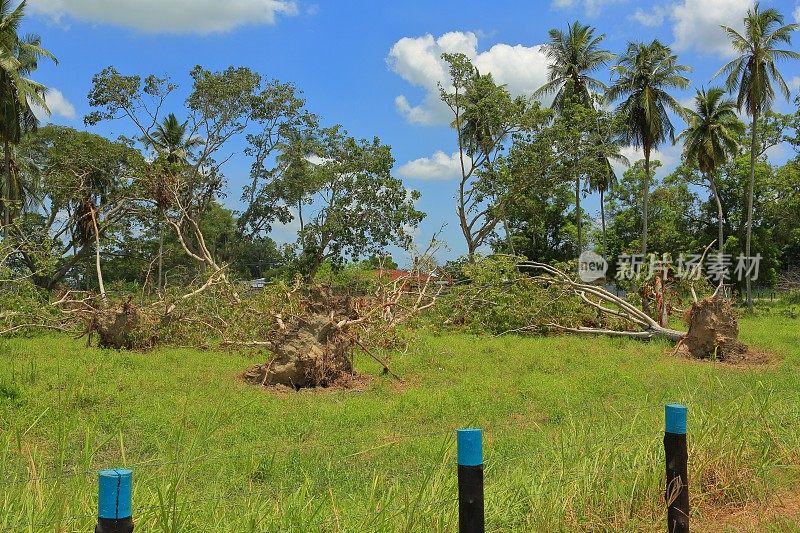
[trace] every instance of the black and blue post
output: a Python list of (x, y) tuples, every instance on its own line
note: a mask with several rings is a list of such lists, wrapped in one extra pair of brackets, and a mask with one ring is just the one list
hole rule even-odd
[(482, 430), (475, 428), (457, 429), (458, 490), (459, 504), (459, 533), (485, 533), (484, 513), (483, 451), (482, 446)]
[(132, 517), (132, 470), (116, 468), (100, 471), (98, 478), (99, 495), (98, 500), (98, 522), (94, 533), (131, 533), (134, 528)]
[(664, 444), (666, 463), (666, 486), (665, 497), (667, 505), (668, 533), (689, 533), (689, 501), (687, 464), (688, 466), (688, 455), (686, 429), (687, 425), (687, 407), (680, 404), (666, 404), (665, 409), (665, 425)]

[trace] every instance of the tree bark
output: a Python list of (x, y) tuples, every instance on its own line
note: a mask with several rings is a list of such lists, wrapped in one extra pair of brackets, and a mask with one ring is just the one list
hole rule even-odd
[(91, 205), (90, 210), (95, 236), (95, 266), (101, 298), (104, 300), (106, 299), (106, 294), (101, 266), (100, 249), (100, 245), (99, 228), (97, 222), (94, 205)]
[(577, 232), (577, 238), (578, 256), (582, 253), (583, 249), (582, 242), (582, 228), (580, 196), (580, 182), (581, 184), (580, 176), (577, 176), (575, 181), (576, 203)]
[(650, 177), (650, 151), (649, 147), (644, 147), (645, 175), (643, 183), (643, 207), (642, 241), (641, 246), (643, 256), (646, 256), (648, 249), (648, 206)]
[(8, 140), (4, 140), (4, 159), (6, 180), (4, 206), (4, 226), (3, 233), (4, 239), (8, 239), (9, 235), (11, 216), (12, 177), (11, 168), (11, 158), (10, 145)]
[[(753, 114), (751, 139), (750, 177), (748, 187), (747, 212), (746, 238), (745, 245), (745, 257), (749, 260), (751, 253), (752, 223), (753, 223), (753, 201), (754, 191), (757, 135), (758, 109)], [(746, 295), (748, 312), (752, 313), (753, 306), (751, 280), (748, 272), (745, 277), (746, 287)]]
[[(645, 174), (643, 182), (643, 207), (642, 241), (641, 245), (643, 260), (646, 258), (648, 249), (648, 206), (650, 178), (650, 150), (649, 146), (644, 146)], [(647, 295), (644, 290), (644, 284), (641, 292), (642, 300), (642, 309), (646, 314), (650, 315), (650, 304)]]
[(601, 224), (602, 228), (603, 248), (603, 253), (605, 256), (608, 252), (607, 250), (606, 229), (605, 213), (604, 202), (604, 190), (600, 189)]
[(716, 185), (714, 176), (710, 174), (706, 177), (709, 181), (711, 189), (715, 199), (718, 217), (718, 248), (720, 259), (724, 252), (724, 215), (721, 200)]

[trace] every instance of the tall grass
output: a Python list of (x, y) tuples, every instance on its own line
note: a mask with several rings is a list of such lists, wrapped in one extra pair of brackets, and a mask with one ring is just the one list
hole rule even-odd
[[(392, 368), (407, 380), (403, 385), (378, 377), (367, 391), (275, 394), (247, 386), (236, 377), (255, 358), (189, 350), (161, 350), (150, 353), (120, 353), (88, 349), (59, 337), (6, 341), (0, 347), (0, 531), (88, 531), (93, 527), (96, 508), (96, 468), (130, 466), (134, 471), (134, 517), (139, 531), (175, 532), (180, 531), (454, 531), (457, 521), (453, 429), (473, 425), (485, 428), (487, 526), (490, 531), (661, 531), (664, 517), (663, 403), (677, 400), (689, 405), (690, 484), (694, 514), (768, 501), (800, 480), (800, 322), (783, 316), (761, 317), (743, 320), (744, 339), (776, 353), (782, 361), (764, 368), (744, 369), (673, 359), (664, 344), (607, 339), (434, 336), (422, 332), (407, 355), (395, 354)], [(364, 359), (356, 366), (377, 375), (379, 369)]]

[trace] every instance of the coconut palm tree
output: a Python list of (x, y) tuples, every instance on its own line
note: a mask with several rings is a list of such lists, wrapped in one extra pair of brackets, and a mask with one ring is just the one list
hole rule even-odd
[(0, 141), (3, 145), (5, 186), (2, 200), (4, 232), (7, 237), (15, 206), (23, 201), (24, 188), (18, 180), (14, 167), (13, 145), (18, 144), (24, 134), (36, 128), (38, 121), (33, 111), (35, 106), (49, 113), (45, 96), (46, 88), (28, 77), (36, 68), (41, 57), (56, 61), (55, 57), (41, 46), (41, 38), (36, 35), (19, 36), (19, 28), (24, 16), (26, 4), (24, 0), (14, 8), (12, 0), (0, 0)]
[[(548, 81), (534, 93), (535, 97), (556, 93), (551, 107), (560, 115), (566, 112), (566, 108), (571, 104), (578, 104), (591, 109), (595, 108), (596, 93), (600, 94), (607, 90), (607, 86), (599, 80), (588, 75), (604, 66), (615, 57), (613, 53), (600, 47), (605, 35), (595, 36), (595, 28), (576, 21), (569, 25), (566, 31), (555, 29), (549, 30), (550, 42), (542, 46), (550, 62), (548, 68)], [(575, 177), (576, 203), (576, 225), (578, 233), (578, 252), (582, 251), (581, 227), (582, 219), (581, 200), (580, 196), (582, 191), (581, 176), (579, 172)]]
[(556, 93), (551, 106), (557, 113), (563, 109), (565, 99), (571, 98), (575, 101), (587, 106), (593, 105), (592, 91), (601, 94), (608, 89), (603, 82), (589, 75), (614, 59), (614, 54), (599, 47), (606, 35), (595, 36), (593, 28), (576, 21), (569, 25), (566, 32), (558, 29), (549, 30), (550, 42), (543, 46), (544, 51), (550, 62), (548, 68), (548, 81), (533, 94), (539, 96)]
[(622, 154), (619, 137), (613, 130), (613, 117), (609, 117), (604, 125), (599, 120), (596, 134), (592, 139), (592, 146), (595, 151), (600, 171), (590, 175), (588, 184), (590, 189), (600, 194), (601, 224), (603, 240), (603, 253), (607, 253), (605, 209), (605, 194), (616, 184), (618, 179), (613, 167), (613, 163), (618, 163), (626, 166), (630, 164), (628, 159)]
[[(787, 85), (776, 65), (776, 61), (782, 59), (800, 59), (800, 53), (793, 50), (779, 48), (780, 44), (791, 45), (791, 33), (800, 27), (797, 23), (785, 25), (783, 14), (772, 8), (762, 11), (757, 3), (747, 11), (744, 21), (744, 35), (732, 28), (723, 26), (731, 41), (733, 48), (740, 55), (727, 63), (716, 73), (715, 77), (726, 74), (726, 87), (731, 93), (737, 92), (737, 107), (744, 110), (752, 119), (751, 134), (751, 143), (750, 178), (748, 186), (747, 215), (745, 250), (745, 256), (750, 257), (751, 247), (755, 169), (757, 154), (757, 129), (759, 117), (769, 110), (775, 98), (774, 83), (787, 100), (790, 93)], [(750, 276), (746, 276), (747, 309), (752, 311), (752, 296)]]
[[(187, 136), (188, 121), (181, 123), (174, 113), (169, 113), (161, 123), (157, 125), (153, 133), (144, 139), (145, 144), (153, 147), (158, 154), (163, 157), (172, 165), (186, 165), (192, 149), (203, 144), (201, 139)], [(158, 268), (158, 290), (163, 289), (163, 263), (164, 231), (163, 214), (170, 204), (170, 200), (166, 184), (157, 176), (153, 184), (152, 194), (155, 200), (159, 216), (159, 237)]]
[(718, 247), (720, 258), (724, 251), (724, 217), (715, 174), (715, 170), (738, 151), (738, 137), (744, 132), (745, 127), (736, 114), (736, 105), (732, 100), (723, 98), (725, 91), (720, 88), (713, 88), (707, 91), (698, 89), (695, 98), (695, 109), (686, 109), (688, 120), (688, 128), (679, 135), (677, 140), (684, 140), (684, 156), (687, 161), (695, 164), (708, 182), (716, 203), (718, 219)]
[(616, 79), (605, 95), (610, 102), (622, 99), (616, 111), (623, 116), (627, 126), (622, 133), (622, 140), (644, 151), (645, 175), (643, 186), (642, 217), (643, 221), (641, 249), (643, 254), (647, 254), (648, 222), (648, 204), (650, 181), (650, 158), (653, 150), (668, 139), (674, 142), (674, 127), (669, 116), (669, 110), (683, 116), (683, 107), (668, 93), (669, 89), (683, 89), (689, 86), (689, 80), (683, 74), (691, 70), (690, 67), (678, 64), (678, 59), (669, 48), (656, 39), (649, 44), (641, 43), (629, 43), (626, 52), (611, 70)]
[(170, 113), (156, 128), (152, 135), (144, 141), (150, 145), (161, 155), (165, 156), (170, 163), (183, 163), (187, 162), (191, 149), (196, 147), (202, 145), (202, 140), (195, 137), (187, 137), (188, 121), (180, 123), (174, 113)]

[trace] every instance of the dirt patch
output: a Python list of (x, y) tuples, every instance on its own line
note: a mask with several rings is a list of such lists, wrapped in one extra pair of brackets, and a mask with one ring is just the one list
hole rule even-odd
[(701, 517), (696, 520), (693, 525), (693, 530), (712, 533), (727, 531), (741, 533), (760, 532), (772, 527), (774, 531), (780, 531), (781, 525), (785, 528), (787, 524), (800, 525), (800, 490), (795, 490), (778, 494), (767, 502), (753, 502), (741, 507), (707, 507), (701, 509)]
[(710, 359), (735, 364), (746, 361), (750, 358), (757, 359), (756, 353), (751, 353), (748, 347), (738, 340), (739, 333), (738, 320), (729, 300), (711, 296), (694, 303), (684, 317), (689, 327), (688, 332), (684, 338), (680, 340), (675, 350), (676, 354), (695, 359)]
[(285, 395), (301, 393), (304, 394), (318, 394), (331, 393), (343, 391), (350, 392), (362, 392), (368, 390), (375, 378), (367, 374), (355, 373), (347, 375), (343, 375), (337, 380), (325, 386), (311, 387), (294, 387), (278, 383), (274, 384), (270, 384), (266, 383), (262, 385), (258, 380), (263, 378), (263, 365), (253, 365), (244, 372), (240, 377), (243, 381), (249, 385), (258, 384), (265, 390), (278, 395)]

